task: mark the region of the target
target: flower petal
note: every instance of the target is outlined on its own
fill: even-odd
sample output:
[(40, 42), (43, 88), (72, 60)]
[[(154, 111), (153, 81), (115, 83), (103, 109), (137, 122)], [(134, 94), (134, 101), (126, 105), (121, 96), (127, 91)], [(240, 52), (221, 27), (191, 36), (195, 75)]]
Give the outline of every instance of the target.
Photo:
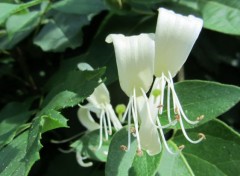
[(90, 110), (88, 110), (84, 108), (79, 108), (78, 113), (77, 111), (78, 118), (82, 125), (88, 129), (90, 131), (92, 131), (100, 128), (100, 125), (94, 121), (94, 120), (89, 111)]
[(120, 85), (123, 91), (130, 97), (133, 93), (134, 88), (137, 96), (141, 95), (140, 87), (146, 92), (148, 91), (152, 83), (153, 77), (153, 72), (154, 50), (155, 46), (154, 45), (154, 34), (141, 34), (137, 36), (131, 36), (127, 37), (121, 34), (111, 34), (106, 37), (106, 42), (110, 43), (113, 42), (114, 46), (117, 64)]
[(192, 16), (193, 15), (185, 16), (174, 13), (174, 12), (160, 7), (157, 23), (155, 40), (156, 44), (155, 52), (156, 52), (154, 73), (156, 77), (160, 77), (163, 72), (167, 76), (169, 71), (173, 77), (175, 76), (185, 62), (196, 40), (197, 39), (202, 28), (203, 23), (202, 19)]
[(103, 109), (106, 104), (110, 104), (110, 96), (108, 91), (104, 83), (102, 83), (97, 87), (96, 87), (94, 91), (87, 99), (89, 102), (90, 103), (94, 105), (95, 107)]
[(155, 124), (156, 118), (149, 117), (149, 115), (147, 111), (147, 107), (146, 102), (143, 96), (137, 98), (137, 102), (139, 111), (139, 115), (141, 120), (141, 123), (139, 132), (141, 147), (147, 151), (147, 152), (150, 156), (155, 155), (161, 152), (161, 146), (160, 137), (157, 129), (155, 125), (151, 122), (149, 118), (152, 118)]

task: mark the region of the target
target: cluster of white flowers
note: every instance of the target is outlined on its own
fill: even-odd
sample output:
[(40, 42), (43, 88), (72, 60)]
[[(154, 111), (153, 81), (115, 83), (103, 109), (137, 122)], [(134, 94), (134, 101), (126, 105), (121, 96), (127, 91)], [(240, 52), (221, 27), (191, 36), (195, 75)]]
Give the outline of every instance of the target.
[[(200, 132), (197, 140), (193, 140), (188, 136), (184, 127), (184, 121), (190, 124), (197, 124), (203, 117), (202, 115), (194, 120), (190, 120), (185, 114), (174, 88), (173, 78), (177, 73), (185, 62), (202, 28), (203, 23), (202, 19), (190, 15), (184, 16), (160, 7), (156, 30), (155, 34), (143, 34), (131, 36), (125, 36), (121, 34), (111, 34), (106, 37), (106, 43), (113, 43), (115, 51), (119, 80), (121, 88), (129, 98), (129, 102), (122, 118), (123, 122), (128, 117), (128, 145), (125, 150), (130, 149), (131, 133), (133, 132), (136, 138), (138, 146), (137, 152), (140, 156), (143, 148), (150, 155), (155, 155), (162, 151), (162, 143), (169, 153), (175, 153), (169, 147), (164, 135), (163, 129), (180, 124), (182, 132), (188, 141), (192, 143), (198, 143), (206, 137)], [(102, 83), (87, 100), (89, 103), (79, 109), (79, 118), (83, 125), (87, 127), (89, 130), (100, 129), (100, 142), (99, 147), (101, 147), (102, 135), (103, 128), (105, 132), (105, 138), (108, 139), (108, 135), (112, 132), (112, 123), (116, 130), (122, 129), (122, 125), (112, 109), (108, 92), (105, 85)], [(165, 110), (166, 111), (168, 124), (162, 125), (160, 118)], [(100, 124), (96, 123), (91, 116), (90, 111), (95, 113), (99, 119)], [(166, 106), (164, 106), (164, 90), (166, 90), (167, 97)], [(131, 127), (132, 121), (134, 125), (134, 131)], [(183, 146), (179, 146), (180, 152)], [(146, 95), (149, 91), (149, 96)]]

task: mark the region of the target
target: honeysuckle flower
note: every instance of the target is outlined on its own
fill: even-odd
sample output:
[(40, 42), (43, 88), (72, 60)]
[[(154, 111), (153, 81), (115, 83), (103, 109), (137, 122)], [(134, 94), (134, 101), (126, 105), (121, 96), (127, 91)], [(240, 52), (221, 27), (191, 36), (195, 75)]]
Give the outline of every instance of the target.
[[(174, 88), (174, 84), (172, 79), (177, 73), (185, 62), (202, 28), (203, 23), (202, 19), (192, 16), (193, 15), (185, 16), (174, 13), (175, 12), (160, 7), (159, 12), (155, 36), (155, 53), (154, 70), (154, 74), (156, 78), (153, 85), (152, 90), (150, 97), (150, 101), (154, 104), (159, 107), (159, 115), (163, 114), (164, 92), (164, 88), (167, 87), (167, 105), (166, 109), (169, 123), (172, 123), (177, 120), (180, 124), (183, 133), (187, 140), (192, 143), (197, 143), (204, 139), (204, 135), (200, 132), (198, 140), (193, 140), (188, 136), (184, 127), (183, 119), (187, 122), (191, 124), (197, 124), (201, 120), (203, 116), (201, 116), (194, 121), (189, 119), (185, 114), (183, 110), (175, 90)], [(173, 106), (175, 117), (172, 121), (171, 114), (171, 102), (170, 97), (172, 97)], [(154, 96), (155, 92), (159, 92), (159, 96)], [(168, 151), (172, 153), (168, 147), (166, 146)]]
[(139, 110), (137, 104), (137, 97), (142, 96), (149, 90), (153, 80), (153, 76), (154, 46), (154, 34), (142, 34), (134, 36), (130, 36), (128, 37), (121, 34), (111, 34), (106, 37), (106, 42), (111, 43), (113, 42), (116, 58), (119, 80), (121, 88), (129, 98), (129, 102), (126, 109), (125, 113), (123, 117), (123, 121), (128, 116), (128, 150), (130, 147), (131, 133), (131, 117), (133, 117), (134, 127), (134, 133), (136, 137), (138, 145), (138, 154), (141, 154), (141, 145), (138, 128), (139, 122), (139, 116), (138, 118)]
[[(89, 103), (83, 106), (81, 104), (80, 107), (78, 111), (78, 117), (83, 126), (85, 126), (89, 131), (97, 129), (99, 129), (100, 133), (100, 137), (98, 149), (102, 146), (103, 136), (103, 129), (104, 131), (106, 140), (108, 140), (109, 135), (113, 134), (112, 133), (112, 125), (117, 130), (121, 130), (122, 126), (113, 109), (111, 104), (110, 103), (110, 96), (108, 91), (104, 83), (101, 83), (87, 99), (88, 102)], [(84, 70), (93, 70), (91, 66), (85, 63), (80, 63), (79, 65), (78, 63), (78, 68), (83, 71)], [(97, 118), (99, 118), (99, 124), (95, 121), (91, 114), (91, 112), (96, 114)]]

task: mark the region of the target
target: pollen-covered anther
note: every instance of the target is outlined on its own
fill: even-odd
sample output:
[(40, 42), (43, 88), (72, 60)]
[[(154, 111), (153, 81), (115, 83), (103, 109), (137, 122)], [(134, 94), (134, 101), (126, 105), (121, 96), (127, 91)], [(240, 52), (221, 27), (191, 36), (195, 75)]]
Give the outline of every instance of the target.
[(141, 149), (137, 149), (137, 155), (141, 157), (142, 155), (143, 157), (143, 151)]
[(199, 133), (198, 135), (200, 139), (204, 139), (205, 141), (206, 137), (203, 133)]
[(122, 151), (127, 151), (128, 149), (128, 147), (124, 145), (121, 145), (120, 148)]
[(133, 127), (132, 126), (130, 130), (132, 134), (136, 134), (136, 129)]
[(177, 114), (176, 113), (175, 118), (178, 122), (180, 120), (180, 116), (181, 115)]
[(163, 104), (162, 106), (161, 104), (156, 107), (159, 108), (159, 109), (164, 107), (163, 106)]
[(185, 148), (185, 145), (181, 145), (177, 148), (181, 151)]
[(202, 116), (197, 117), (197, 121), (200, 121), (204, 119), (204, 115), (200, 115)]

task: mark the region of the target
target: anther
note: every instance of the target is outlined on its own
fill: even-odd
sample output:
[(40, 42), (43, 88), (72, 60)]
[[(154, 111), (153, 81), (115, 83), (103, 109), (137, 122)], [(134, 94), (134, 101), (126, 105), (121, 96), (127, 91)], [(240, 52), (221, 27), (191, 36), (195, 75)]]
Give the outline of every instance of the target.
[(143, 153), (141, 149), (137, 149), (137, 155), (141, 157), (142, 155), (143, 157)]
[(163, 106), (163, 104), (162, 106), (161, 104), (156, 107), (159, 108), (159, 109), (164, 107)]
[(200, 139), (204, 139), (205, 141), (206, 137), (203, 133), (199, 133), (198, 135)]
[(178, 114), (176, 114), (175, 117), (178, 122), (180, 119), (180, 115)]
[(200, 115), (202, 116), (197, 117), (197, 121), (201, 121), (204, 117), (204, 115)]
[(131, 132), (131, 133), (135, 134), (136, 133), (136, 129), (133, 127), (132, 126), (130, 130)]
[(122, 151), (127, 151), (128, 149), (128, 147), (124, 145), (121, 145), (120, 148)]
[(108, 134), (111, 135), (112, 135), (112, 131), (108, 131)]
[(185, 145), (181, 145), (177, 148), (181, 151), (185, 148)]

